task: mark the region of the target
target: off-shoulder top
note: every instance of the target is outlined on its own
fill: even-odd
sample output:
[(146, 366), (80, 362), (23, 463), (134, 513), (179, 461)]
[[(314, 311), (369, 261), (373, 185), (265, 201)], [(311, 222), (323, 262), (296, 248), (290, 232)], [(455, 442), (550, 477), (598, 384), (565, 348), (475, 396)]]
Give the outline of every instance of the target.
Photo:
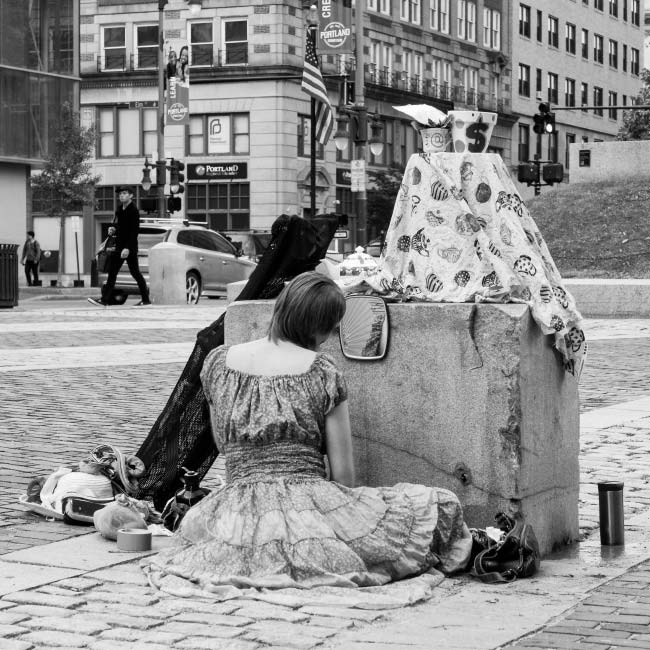
[(347, 399), (347, 389), (344, 377), (329, 356), (323, 353), (317, 353), (309, 369), (298, 374), (262, 375), (252, 374), (226, 366), (227, 346), (222, 346), (212, 351), (205, 359), (201, 374), (203, 389), (210, 408), (213, 433), (218, 449), (223, 452), (229, 443), (267, 444), (272, 442), (289, 441), (306, 443), (319, 448), (323, 447), (326, 415), (335, 407)]

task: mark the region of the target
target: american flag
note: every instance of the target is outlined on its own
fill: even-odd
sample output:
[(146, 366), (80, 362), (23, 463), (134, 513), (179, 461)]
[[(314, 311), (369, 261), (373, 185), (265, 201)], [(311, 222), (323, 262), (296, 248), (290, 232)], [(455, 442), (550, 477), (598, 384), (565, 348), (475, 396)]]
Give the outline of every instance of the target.
[(306, 41), (305, 60), (302, 81), (302, 89), (316, 100), (316, 121), (315, 138), (324, 146), (328, 141), (333, 128), (333, 115), (331, 106), (320, 70), (318, 66), (318, 60), (316, 54), (315, 39), (316, 27), (309, 27), (306, 31)]

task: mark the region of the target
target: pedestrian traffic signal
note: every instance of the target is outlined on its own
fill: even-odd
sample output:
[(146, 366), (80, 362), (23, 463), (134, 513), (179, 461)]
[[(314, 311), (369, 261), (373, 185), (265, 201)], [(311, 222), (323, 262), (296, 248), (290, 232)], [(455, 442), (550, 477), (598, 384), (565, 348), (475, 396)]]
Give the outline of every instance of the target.
[(181, 207), (181, 198), (178, 196), (169, 196), (167, 200), (167, 208), (170, 213), (172, 213), (176, 211), (180, 211)]
[(182, 194), (184, 190), (183, 182), (186, 178), (182, 172), (185, 168), (184, 162), (172, 158), (170, 164), (170, 192), (173, 194)]

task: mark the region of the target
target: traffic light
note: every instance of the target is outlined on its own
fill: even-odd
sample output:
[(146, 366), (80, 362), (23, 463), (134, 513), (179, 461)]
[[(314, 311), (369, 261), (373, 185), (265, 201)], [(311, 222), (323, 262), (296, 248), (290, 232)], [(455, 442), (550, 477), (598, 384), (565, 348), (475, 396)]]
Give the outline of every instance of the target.
[(564, 169), (562, 163), (549, 163), (543, 166), (542, 175), (544, 180), (547, 184), (552, 185), (555, 183), (560, 183), (563, 181)]
[(552, 134), (556, 132), (555, 121), (555, 117), (554, 113), (550, 112), (545, 115), (544, 131), (548, 134)]
[(184, 162), (172, 158), (170, 164), (170, 190), (171, 194), (182, 194), (184, 190), (183, 182), (186, 178), (182, 172), (185, 168)]
[(181, 198), (178, 196), (169, 196), (167, 200), (167, 208), (170, 213), (181, 210)]
[(534, 163), (520, 163), (518, 166), (518, 181), (523, 183), (524, 182), (530, 184), (536, 182), (538, 179), (538, 165)]
[(537, 134), (544, 134), (544, 116), (540, 114), (536, 114), (533, 116), (534, 122), (533, 131)]
[(539, 103), (539, 113), (534, 116), (534, 132), (538, 134), (544, 134), (542, 133), (551, 134), (556, 133), (555, 120), (555, 115), (550, 108), (550, 103), (546, 102)]

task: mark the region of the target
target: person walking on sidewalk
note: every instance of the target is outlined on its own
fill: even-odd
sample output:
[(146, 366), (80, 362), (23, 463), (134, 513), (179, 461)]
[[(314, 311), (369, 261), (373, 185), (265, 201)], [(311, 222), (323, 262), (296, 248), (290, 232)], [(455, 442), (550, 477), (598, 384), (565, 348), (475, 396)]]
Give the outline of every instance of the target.
[(38, 268), (40, 263), (41, 253), (41, 248), (39, 243), (35, 238), (35, 233), (31, 230), (27, 232), (27, 239), (23, 247), (21, 262), (25, 267), (25, 273), (28, 286), (38, 286), (39, 281), (38, 272)]
[[(116, 211), (116, 249), (109, 262), (107, 281), (102, 289), (102, 295), (100, 299), (88, 298), (91, 303), (104, 306), (111, 303), (117, 276), (125, 260), (126, 260), (130, 274), (136, 280), (141, 296), (141, 301), (135, 306), (142, 306), (151, 304), (146, 282), (139, 268), (138, 259), (138, 237), (140, 226), (140, 217), (138, 208), (133, 202), (133, 189), (128, 186), (121, 186), (117, 189), (120, 205)], [(111, 227), (108, 234), (112, 234)]]

